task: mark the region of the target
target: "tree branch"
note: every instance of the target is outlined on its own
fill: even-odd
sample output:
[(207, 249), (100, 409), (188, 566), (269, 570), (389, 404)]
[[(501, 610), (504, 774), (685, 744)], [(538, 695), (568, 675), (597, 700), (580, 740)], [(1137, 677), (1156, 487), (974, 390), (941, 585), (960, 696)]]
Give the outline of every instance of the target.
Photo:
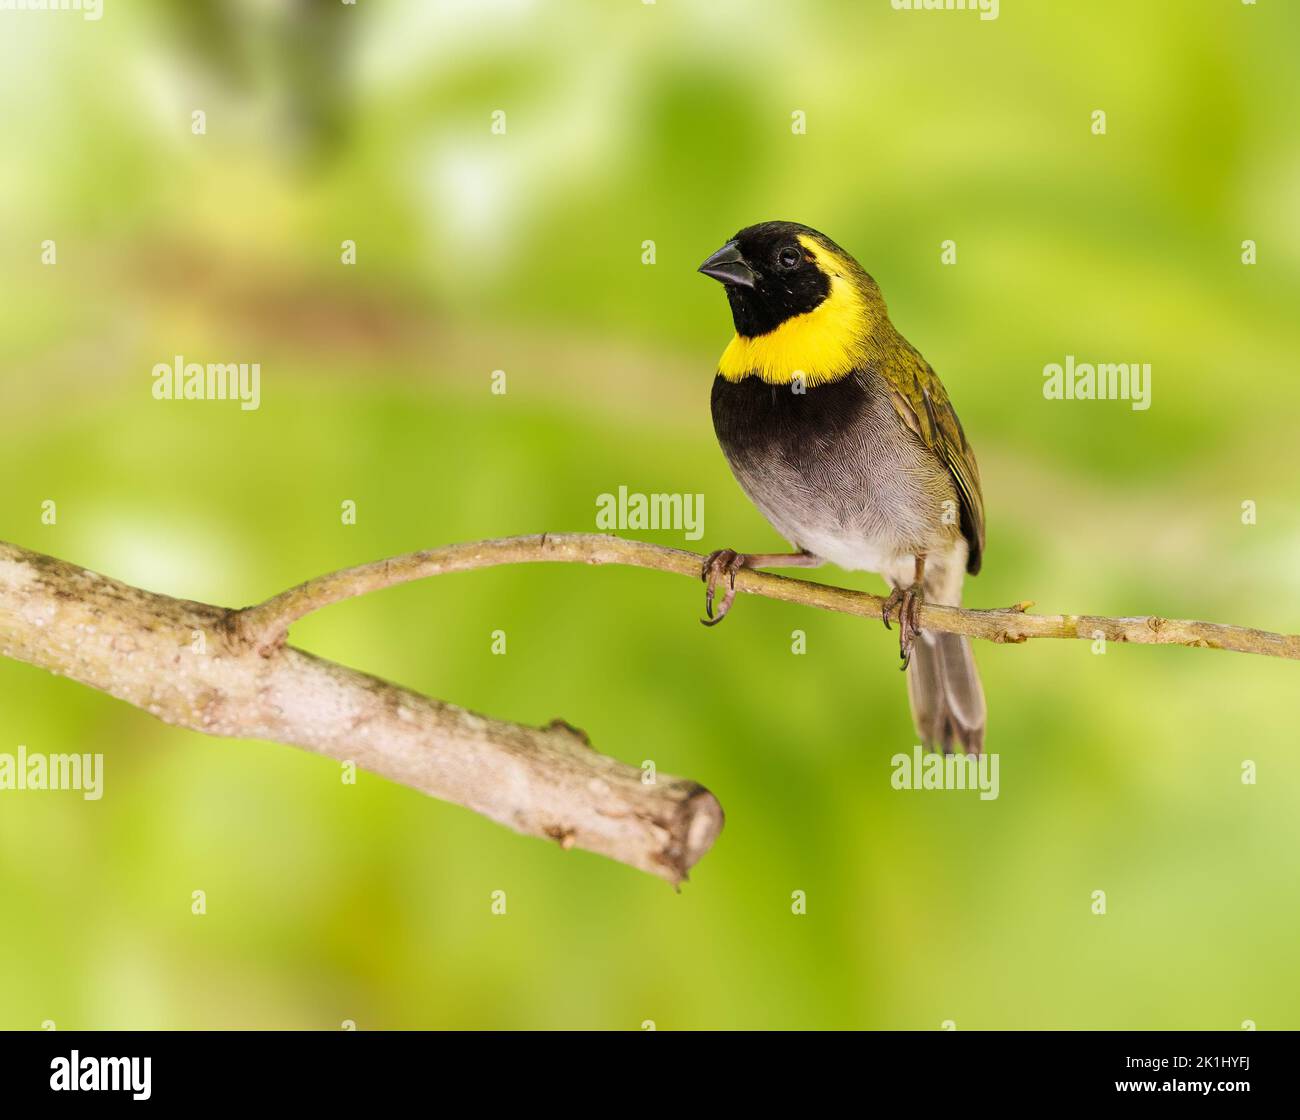
[(150, 593), (37, 553), (0, 542), (0, 654), (50, 670), (117, 697), (169, 723), (211, 735), (272, 740), (309, 749), (471, 809), (517, 831), (606, 855), (677, 884), (709, 849), (722, 827), (723, 813), (715, 797), (700, 784), (660, 773), (653, 784), (644, 784), (641, 770), (595, 752), (583, 733), (558, 720), (541, 729), (489, 719), (283, 645), (261, 653), (240, 636), (237, 611)]
[[(570, 533), (534, 535), (466, 543), (413, 553), (324, 575), (241, 612), (237, 624), (243, 636), (267, 653), (282, 644), (292, 623), (323, 606), (379, 589), (432, 576), (508, 564), (547, 562), (625, 565), (658, 570), (700, 579), (704, 557), (698, 553), (598, 534)], [(1026, 613), (1030, 602), (1003, 609), (977, 609), (927, 604), (921, 608), (921, 628), (949, 632), (1000, 643), (1018, 643), (1034, 638), (1094, 640), (1100, 635), (1109, 642), (1193, 646), (1300, 660), (1300, 636), (1214, 623), (1147, 616), (1114, 618), (1088, 615), (1038, 615)], [(880, 596), (757, 571), (743, 570), (736, 575), (737, 591), (832, 611), (879, 619), (885, 600)]]
[[(723, 825), (722, 810), (714, 796), (697, 782), (662, 775), (647, 785), (640, 770), (595, 752), (581, 732), (558, 720), (541, 729), (490, 719), (289, 647), (284, 643), (291, 623), (328, 604), (427, 576), (515, 563), (546, 562), (631, 565), (700, 579), (703, 556), (691, 552), (596, 534), (546, 534), (452, 545), (327, 574), (241, 611), (150, 593), (17, 546), (0, 543), (0, 654), (48, 669), (124, 700), (170, 723), (214, 736), (263, 738), (315, 751), (468, 808), (517, 831), (600, 853), (678, 884), (709, 849)], [(925, 604), (920, 626), (998, 642), (1057, 638), (1197, 646), (1300, 660), (1300, 638), (1241, 627), (1152, 617), (1046, 616), (1025, 613), (1029, 603), (992, 611)], [(745, 569), (735, 579), (739, 592), (877, 619), (885, 601), (878, 596)]]

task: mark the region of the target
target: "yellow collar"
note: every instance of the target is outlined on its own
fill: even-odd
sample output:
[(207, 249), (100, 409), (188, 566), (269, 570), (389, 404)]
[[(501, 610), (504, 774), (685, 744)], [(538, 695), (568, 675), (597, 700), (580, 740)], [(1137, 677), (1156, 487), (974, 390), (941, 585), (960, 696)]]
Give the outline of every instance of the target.
[(872, 325), (867, 306), (850, 267), (833, 253), (805, 235), (798, 238), (831, 281), (829, 295), (812, 311), (790, 318), (768, 333), (755, 337), (733, 336), (719, 362), (719, 375), (730, 381), (738, 381), (754, 375), (771, 384), (790, 384), (800, 375), (807, 386), (841, 379), (862, 363)]

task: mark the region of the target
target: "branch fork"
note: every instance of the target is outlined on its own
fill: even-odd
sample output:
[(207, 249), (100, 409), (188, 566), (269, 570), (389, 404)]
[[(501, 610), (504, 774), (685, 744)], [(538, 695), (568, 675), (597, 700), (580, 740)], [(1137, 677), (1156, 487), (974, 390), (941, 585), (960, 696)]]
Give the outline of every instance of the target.
[[(327, 605), (399, 584), (438, 575), (517, 563), (617, 564), (663, 571), (699, 580), (703, 555), (596, 533), (532, 535), (459, 544), (404, 555), (323, 575), (241, 611), (145, 591), (44, 555), (0, 541), (0, 655), (35, 665), (117, 697), (167, 722), (211, 735), (271, 740), (314, 751), (475, 811), (520, 833), (599, 853), (678, 885), (711, 847), (723, 826), (723, 810), (714, 795), (698, 782), (662, 774), (647, 784), (641, 770), (596, 752), (583, 732), (561, 719), (540, 728), (495, 720), (314, 656), (286, 644), (292, 623)], [(1030, 615), (1027, 602), (994, 611), (925, 604), (919, 610), (919, 626), (1002, 643), (1054, 638), (1191, 646), (1300, 660), (1300, 637), (1213, 623), (1145, 617)], [(879, 620), (884, 597), (744, 568), (735, 574), (736, 591)], [(195, 630), (209, 636), (205, 653), (191, 648)]]

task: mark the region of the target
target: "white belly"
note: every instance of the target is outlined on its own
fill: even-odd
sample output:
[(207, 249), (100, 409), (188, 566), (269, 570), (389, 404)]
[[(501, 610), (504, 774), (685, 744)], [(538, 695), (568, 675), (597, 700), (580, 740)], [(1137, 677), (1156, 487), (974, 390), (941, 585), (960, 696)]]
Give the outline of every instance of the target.
[(796, 537), (801, 546), (823, 559), (845, 570), (853, 571), (860, 570), (884, 574), (896, 565), (900, 555), (892, 548), (860, 537), (852, 538), (832, 532), (820, 531), (811, 527), (791, 527), (792, 535)]

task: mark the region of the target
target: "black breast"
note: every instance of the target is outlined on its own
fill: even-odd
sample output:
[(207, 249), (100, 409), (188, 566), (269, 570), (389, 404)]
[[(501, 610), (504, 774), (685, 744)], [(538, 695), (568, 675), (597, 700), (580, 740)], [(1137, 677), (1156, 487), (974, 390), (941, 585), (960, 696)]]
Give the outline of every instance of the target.
[(725, 454), (732, 460), (751, 461), (755, 457), (775, 456), (791, 466), (810, 465), (825, 455), (828, 448), (841, 442), (847, 431), (862, 420), (867, 403), (867, 390), (856, 375), (809, 387), (803, 392), (794, 392), (790, 385), (770, 384), (752, 375), (734, 383), (719, 375), (714, 379), (711, 405), (716, 434)]

